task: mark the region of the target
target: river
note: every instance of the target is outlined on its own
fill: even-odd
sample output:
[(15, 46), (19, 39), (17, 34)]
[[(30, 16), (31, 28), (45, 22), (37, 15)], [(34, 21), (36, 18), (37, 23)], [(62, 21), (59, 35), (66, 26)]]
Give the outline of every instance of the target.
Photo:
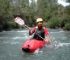
[(29, 37), (28, 32), (28, 30), (18, 30), (6, 31), (0, 32), (0, 60), (70, 60), (70, 31), (64, 31), (60, 29), (49, 29), (50, 34), (52, 38), (52, 41), (50, 45), (46, 45), (45, 48), (42, 49), (39, 53), (33, 54), (29, 54), (22, 52), (21, 47), (25, 40)]

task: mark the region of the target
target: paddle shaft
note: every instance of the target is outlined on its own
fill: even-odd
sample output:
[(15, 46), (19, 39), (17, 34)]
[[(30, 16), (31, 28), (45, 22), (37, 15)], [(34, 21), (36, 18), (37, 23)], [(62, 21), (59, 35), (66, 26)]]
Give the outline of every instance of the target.
[(25, 24), (24, 26), (28, 28), (29, 29), (31, 28)]

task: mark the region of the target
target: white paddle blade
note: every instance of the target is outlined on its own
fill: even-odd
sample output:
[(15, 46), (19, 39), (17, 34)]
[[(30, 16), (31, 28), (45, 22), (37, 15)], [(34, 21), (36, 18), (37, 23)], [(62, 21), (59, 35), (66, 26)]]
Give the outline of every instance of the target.
[(15, 20), (16, 23), (22, 26), (22, 25), (26, 24), (23, 22), (25, 21), (20, 18), (21, 17), (16, 17)]

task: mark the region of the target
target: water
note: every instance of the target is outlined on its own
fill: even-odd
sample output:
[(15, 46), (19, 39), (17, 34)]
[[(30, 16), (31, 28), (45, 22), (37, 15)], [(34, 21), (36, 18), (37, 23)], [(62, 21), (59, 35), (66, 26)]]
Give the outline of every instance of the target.
[(21, 49), (22, 44), (23, 44), (27, 37), (28, 38), (29, 37), (28, 32), (28, 30), (21, 30), (13, 31), (15, 30), (11, 31), (6, 31), (0, 32), (0, 60), (70, 60), (69, 56), (70, 58), (70, 32), (61, 30), (62, 29), (54, 29), (56, 30), (52, 29), (49, 29), (50, 33), (50, 34), (52, 37), (52, 41), (50, 45), (46, 45), (45, 48), (44, 48), (40, 51), (38, 53), (32, 54), (23, 53)]

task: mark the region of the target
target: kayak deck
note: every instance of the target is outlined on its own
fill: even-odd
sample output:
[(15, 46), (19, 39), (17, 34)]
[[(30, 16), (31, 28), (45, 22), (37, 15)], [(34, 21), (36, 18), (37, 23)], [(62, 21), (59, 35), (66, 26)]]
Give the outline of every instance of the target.
[(23, 45), (22, 43), (22, 51), (32, 53), (36, 50), (39, 49), (43, 48), (45, 44), (45, 41), (42, 41), (34, 39), (30, 40), (29, 39), (27, 40), (26, 41)]

